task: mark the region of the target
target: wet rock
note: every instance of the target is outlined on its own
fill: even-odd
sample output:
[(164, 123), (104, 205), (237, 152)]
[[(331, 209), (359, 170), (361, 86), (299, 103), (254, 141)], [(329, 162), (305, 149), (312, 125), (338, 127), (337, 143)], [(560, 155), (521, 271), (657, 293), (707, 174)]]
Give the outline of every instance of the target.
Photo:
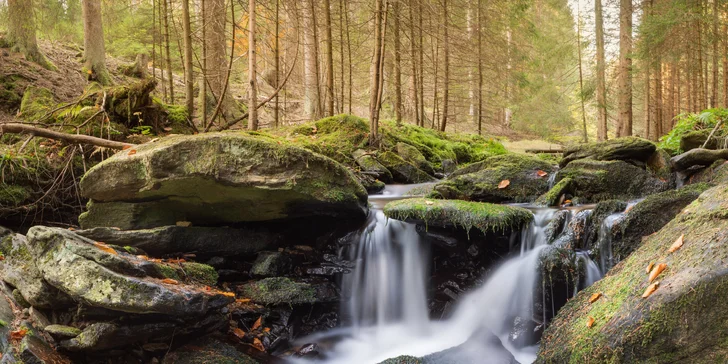
[(314, 343), (309, 343), (311, 344), (306, 344), (301, 347), (294, 355), (298, 357), (310, 358), (314, 358), (319, 356), (319, 349), (318, 345)]
[(292, 262), (289, 256), (281, 252), (260, 252), (257, 257), (250, 271), (252, 275), (270, 277), (288, 274), (292, 269)]
[(533, 214), (528, 210), (518, 207), (485, 203), (454, 200), (442, 200), (417, 198), (389, 202), (384, 208), (384, 212), (387, 217), (402, 221), (423, 224), (427, 226), (455, 228), (463, 229), (469, 232), (471, 228), (476, 228), (485, 234), (492, 231), (509, 231), (518, 230), (533, 219)]
[(675, 176), (673, 175), (670, 161), (671, 155), (665, 150), (659, 147), (646, 162), (647, 169), (653, 173), (657, 178), (670, 182), (670, 186), (673, 187), (674, 185)]
[(486, 362), (496, 364), (517, 364), (518, 362), (506, 348), (497, 336), (487, 329), (482, 329), (477, 331), (464, 343), (455, 347), (436, 353), (428, 355), (420, 359), (422, 361), (399, 361), (402, 357), (394, 359), (388, 359), (393, 361), (386, 361), (383, 363), (392, 364), (396, 364), (400, 363), (407, 364), (421, 363), (426, 364), (444, 364), (467, 363), (475, 363)]
[(547, 192), (539, 197), (535, 202), (535, 204), (543, 206), (559, 206), (563, 204), (571, 195), (574, 187), (574, 183), (573, 179), (569, 177), (565, 177), (559, 181)]
[(70, 359), (61, 354), (56, 351), (47, 343), (41, 338), (35, 335), (26, 335), (22, 340), (20, 344), (19, 355), (20, 362), (26, 364), (69, 364), (73, 362)]
[(150, 262), (127, 254), (121, 254), (98, 248), (94, 242), (63, 229), (35, 226), (28, 231), (28, 239), (32, 254), (43, 277), (48, 283), (74, 298), (94, 306), (130, 313), (162, 313), (168, 315), (191, 316), (200, 316), (212, 309), (223, 307), (234, 299), (216, 291), (208, 292), (202, 287), (165, 283), (161, 280), (143, 275)]
[(387, 152), (381, 153), (377, 156), (377, 160), (389, 170), (391, 171), (395, 182), (408, 184), (417, 183), (431, 182), (436, 179), (424, 171), (423, 171), (414, 165), (406, 161), (396, 154), (388, 150)]
[[(590, 250), (594, 248), (598, 248), (598, 242), (604, 220), (611, 215), (624, 212), (627, 207), (627, 203), (619, 200), (608, 200), (597, 203), (591, 216), (583, 246), (585, 250)], [(612, 234), (612, 231), (604, 233)]]
[[(728, 186), (720, 185), (704, 192), (658, 232), (646, 238), (639, 248), (612, 269), (608, 275), (590, 287), (580, 292), (564, 306), (544, 334), (539, 352), (537, 363), (634, 362), (676, 362), (687, 361), (697, 363), (722, 362), (726, 358), (725, 343), (728, 338), (728, 303), (726, 287), (728, 283), (728, 261), (725, 248), (728, 243)], [(648, 286), (645, 270), (649, 264), (667, 263), (667, 269), (656, 278), (659, 283), (657, 290), (646, 298), (641, 298)], [(668, 249), (680, 236), (684, 236), (684, 245), (678, 250), (669, 254)], [(605, 297), (589, 304), (590, 296), (599, 292)], [(595, 318), (595, 324), (589, 329), (586, 324), (590, 316)]]
[(611, 199), (628, 200), (663, 191), (669, 188), (669, 183), (653, 176), (650, 172), (620, 160), (606, 161), (601, 161), (582, 159), (570, 163), (567, 167), (559, 171), (556, 177), (557, 182), (570, 178), (571, 182), (568, 189), (568, 193), (574, 196), (574, 201), (580, 203), (593, 203)]
[(59, 325), (47, 325), (43, 330), (53, 336), (53, 337), (65, 339), (72, 338), (76, 337), (82, 333), (82, 330), (71, 326)]
[[(188, 221), (195, 225), (218, 225), (252, 221), (262, 221), (286, 218), (323, 215), (362, 218), (366, 216), (366, 192), (350, 171), (331, 159), (300, 148), (280, 145), (263, 137), (252, 136), (244, 133), (208, 133), (199, 135), (167, 137), (162, 141), (140, 145), (135, 148), (136, 153), (120, 152), (89, 170), (80, 182), (82, 195), (94, 201), (92, 207), (78, 219), (83, 227), (114, 226), (128, 230), (149, 228), (166, 225), (175, 225), (177, 221)], [(119, 215), (106, 215), (115, 210)]]
[(425, 363), (422, 359), (415, 357), (407, 355), (403, 355), (395, 358), (391, 358), (384, 361), (378, 364), (423, 364)]
[(22, 296), (23, 301), (27, 301), (31, 305), (42, 308), (59, 308), (67, 306), (74, 302), (71, 298), (47, 282), (34, 262), (34, 257), (30, 249), (29, 243), (26, 237), (18, 234), (10, 234), (0, 239), (0, 251), (4, 257), (4, 260), (0, 261), (0, 276), (2, 280), (17, 288)]
[(409, 163), (415, 166), (426, 173), (434, 176), (435, 172), (432, 166), (427, 160), (423, 154), (415, 147), (409, 144), (401, 142), (398, 142), (395, 147), (396, 149), (397, 155)]
[(707, 183), (712, 185), (716, 185), (724, 183), (728, 183), (728, 161), (723, 159), (719, 159), (710, 166), (691, 175), (686, 182), (688, 184), (703, 183)]
[(601, 142), (586, 143), (567, 148), (559, 165), (563, 168), (573, 161), (581, 159), (588, 159), (602, 161), (613, 161), (617, 160), (630, 162), (628, 161), (646, 162), (656, 150), (655, 144), (647, 140), (636, 137), (624, 137)]
[(246, 283), (236, 289), (241, 297), (250, 298), (253, 302), (266, 305), (275, 305), (280, 303), (284, 303), (294, 305), (319, 303), (334, 302), (339, 300), (339, 295), (338, 290), (333, 284), (326, 280), (296, 280), (284, 277), (275, 277)]
[(446, 175), (448, 175), (454, 172), (457, 168), (457, 163), (455, 160), (449, 159), (443, 159), (441, 164), (442, 166), (442, 172)]
[[(439, 183), (434, 188), (435, 192), (445, 199), (457, 199), (496, 203), (505, 202), (528, 202), (533, 201), (548, 190), (549, 185), (547, 176), (540, 176), (540, 171), (552, 173), (555, 167), (536, 157), (514, 154), (507, 154), (488, 158), (481, 162), (475, 163), (455, 171), (445, 180)], [(504, 188), (498, 188), (502, 180), (510, 180), (509, 185)]]
[(162, 362), (164, 364), (187, 364), (210, 363), (227, 363), (250, 364), (256, 364), (262, 362), (252, 358), (236, 347), (219, 338), (212, 336), (208, 336), (190, 343), (175, 350), (166, 356)]
[(376, 160), (373, 154), (361, 149), (359, 149), (353, 152), (352, 156), (361, 169), (368, 174), (372, 175), (375, 178), (385, 183), (390, 183), (394, 180), (392, 174), (389, 170)]
[(571, 215), (571, 212), (567, 210), (560, 210), (555, 213), (551, 220), (548, 224), (544, 229), (545, 239), (547, 243), (553, 242), (564, 230), (568, 222)]

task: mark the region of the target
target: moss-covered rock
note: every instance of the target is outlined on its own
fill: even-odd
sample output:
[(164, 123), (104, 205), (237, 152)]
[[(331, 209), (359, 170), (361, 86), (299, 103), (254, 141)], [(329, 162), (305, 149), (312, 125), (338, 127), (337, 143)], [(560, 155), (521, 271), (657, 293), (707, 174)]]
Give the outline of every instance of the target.
[(434, 177), (416, 167), (416, 166), (406, 161), (393, 152), (388, 151), (379, 154), (376, 159), (392, 173), (393, 178), (395, 182), (410, 184), (413, 183), (421, 183), (435, 181)]
[(52, 109), (55, 105), (53, 94), (49, 89), (41, 87), (28, 86), (24, 92), (20, 107), (20, 115), (24, 120), (31, 121), (37, 121)]
[(352, 155), (357, 165), (365, 172), (372, 175), (375, 178), (385, 183), (390, 183), (394, 180), (392, 174), (389, 170), (376, 160), (373, 154), (361, 149), (357, 149)]
[(411, 356), (405, 355), (394, 358), (391, 358), (384, 361), (378, 364), (424, 364), (424, 361), (423, 361), (419, 358)]
[(563, 168), (573, 161), (580, 159), (589, 159), (603, 161), (617, 160), (646, 162), (656, 149), (656, 145), (648, 140), (635, 137), (624, 137), (601, 142), (597, 142), (581, 144), (567, 148), (559, 165)]
[(561, 204), (566, 200), (566, 196), (572, 191), (573, 187), (573, 178), (567, 177), (562, 179), (552, 187), (549, 191), (542, 195), (536, 200), (536, 204), (540, 205), (551, 206), (557, 206)]
[(264, 279), (257, 281), (252, 281), (238, 287), (238, 293), (242, 297), (251, 299), (255, 303), (269, 305), (275, 305), (280, 303), (284, 303), (294, 305), (335, 302), (339, 299), (339, 295), (338, 291), (334, 285), (327, 281), (304, 281), (283, 277), (273, 277)]
[(387, 217), (402, 221), (419, 223), (435, 227), (449, 227), (460, 228), (470, 231), (473, 227), (484, 233), (495, 231), (511, 231), (520, 229), (526, 224), (533, 220), (533, 214), (528, 210), (518, 207), (485, 203), (454, 200), (440, 200), (420, 198), (405, 199), (388, 203), (384, 208), (384, 212)]
[(31, 194), (26, 187), (21, 186), (17, 185), (8, 185), (4, 183), (0, 183), (0, 205), (7, 207), (10, 206), (18, 206), (30, 198)]
[(669, 182), (660, 180), (647, 171), (621, 160), (601, 161), (582, 159), (570, 163), (567, 167), (559, 171), (556, 177), (557, 184), (564, 179), (571, 178), (568, 188), (559, 192), (574, 195), (574, 201), (580, 203), (592, 203), (611, 199), (628, 200), (663, 191), (669, 188)]
[(208, 336), (190, 343), (177, 349), (166, 355), (162, 363), (165, 364), (196, 364), (200, 363), (215, 364), (256, 364), (260, 362), (253, 359), (232, 345), (226, 342), (220, 338)]
[(409, 144), (401, 142), (398, 142), (395, 147), (396, 147), (396, 154), (406, 161), (415, 166), (419, 169), (430, 175), (434, 175), (435, 172), (432, 166), (426, 159), (422, 153), (415, 147)]
[(713, 185), (728, 183), (728, 160), (720, 159), (715, 161), (712, 165), (690, 176), (687, 182), (688, 184), (703, 183), (707, 183)]
[[(98, 203), (132, 203), (132, 213), (150, 218), (139, 218), (132, 228), (147, 228), (164, 225), (173, 225), (178, 221), (189, 221), (196, 225), (216, 225), (250, 221), (261, 221), (285, 218), (322, 215), (361, 218), (365, 217), (367, 194), (349, 170), (332, 160), (300, 148), (278, 143), (269, 138), (237, 132), (213, 133), (191, 136), (171, 136), (157, 142), (137, 146), (132, 152), (122, 151), (88, 171), (80, 183), (82, 195)], [(81, 221), (83, 227), (113, 226), (113, 216), (97, 216), (109, 205), (103, 205), (104, 209), (92, 207)]]
[(637, 204), (627, 212), (623, 220), (619, 223), (618, 236), (613, 237), (612, 250), (617, 261), (622, 260), (640, 246), (642, 238), (658, 231), (669, 222), (685, 207), (695, 200), (699, 195), (711, 186), (702, 183), (687, 186), (677, 190), (671, 190), (649, 196)]
[[(610, 271), (606, 277), (581, 292), (564, 306), (544, 334), (538, 356), (537, 363), (584, 363), (589, 362), (612, 363), (649, 362), (670, 363), (680, 362), (703, 363), (725, 362), (728, 358), (726, 343), (728, 339), (728, 252), (728, 186), (720, 185), (706, 191), (657, 233), (647, 237), (640, 247)], [(657, 290), (647, 298), (641, 298), (650, 284), (645, 270), (649, 265), (665, 263), (668, 268), (655, 279), (660, 283)], [(684, 245), (672, 254), (668, 250), (680, 236), (684, 236)], [(589, 299), (594, 293), (601, 293), (601, 298), (590, 304)], [(594, 319), (593, 326), (586, 325), (590, 318)]]
[(658, 148), (647, 161), (646, 165), (647, 169), (653, 173), (656, 177), (662, 180), (669, 181), (671, 185), (674, 179), (673, 175), (670, 161), (671, 155), (664, 149)]
[[(712, 130), (706, 129), (702, 129), (698, 130), (692, 130), (687, 132), (681, 136), (680, 141), (680, 149), (685, 152), (697, 148), (702, 148), (709, 135)], [(717, 149), (718, 145), (717, 139), (713, 138), (706, 146), (707, 149)]]
[(195, 262), (181, 262), (181, 268), (185, 274), (185, 278), (190, 281), (209, 286), (216, 286), (219, 276), (216, 270), (212, 267), (208, 265)]
[(282, 252), (275, 251), (275, 252), (270, 251), (259, 253), (251, 268), (250, 273), (257, 276), (270, 277), (284, 275), (289, 273), (293, 267), (290, 257)]
[[(554, 172), (555, 167), (537, 157), (515, 154), (508, 154), (491, 157), (479, 163), (473, 164), (455, 171), (445, 180), (437, 184), (434, 189), (437, 194), (446, 199), (458, 199), (498, 203), (499, 202), (530, 202), (547, 191), (549, 185), (547, 175)], [(505, 188), (499, 188), (499, 184), (506, 179), (510, 182)]]
[(55, 324), (53, 325), (46, 326), (43, 330), (48, 333), (55, 337), (60, 338), (72, 338), (77, 336), (81, 334), (82, 330), (71, 326), (61, 325), (57, 325)]

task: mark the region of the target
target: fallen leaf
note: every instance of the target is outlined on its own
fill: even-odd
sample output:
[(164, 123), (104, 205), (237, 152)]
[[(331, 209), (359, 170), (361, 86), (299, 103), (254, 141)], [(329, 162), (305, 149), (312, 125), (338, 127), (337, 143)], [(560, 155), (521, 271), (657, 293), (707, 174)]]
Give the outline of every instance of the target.
[(102, 242), (94, 242), (94, 245), (101, 250), (111, 254), (114, 255), (118, 255), (118, 254), (114, 249), (110, 247), (106, 244)]
[(255, 322), (252, 327), (251, 330), (252, 331), (258, 329), (262, 324), (262, 316), (260, 316)]
[(590, 316), (589, 317), (587, 324), (587, 327), (590, 328), (593, 326), (595, 322), (595, 318)]
[(149, 260), (149, 257), (145, 255), (137, 255), (136, 257), (143, 260)]
[(654, 263), (652, 262), (650, 262), (646, 269), (646, 273), (649, 274), (652, 270), (654, 266)]
[(642, 296), (642, 298), (646, 298), (648, 297), (656, 291), (659, 286), (659, 282), (655, 282), (650, 285), (649, 285), (645, 291)]
[(242, 329), (238, 328), (234, 328), (233, 330), (233, 334), (240, 339), (242, 339), (245, 337), (246, 333)]
[(253, 343), (253, 347), (262, 352), (266, 351), (265, 350), (265, 348), (262, 343), (258, 338), (254, 338)]
[(573, 202), (569, 199), (566, 200), (562, 203), (565, 205), (571, 204)]
[(191, 226), (192, 223), (189, 221), (177, 221), (176, 224), (176, 226), (181, 227), (187, 227)]
[(668, 251), (670, 252), (668, 253), (672, 253), (678, 250), (683, 246), (684, 242), (684, 234), (683, 234), (671, 245)]
[(122, 150), (127, 150), (131, 148), (133, 146), (129, 145), (124, 145), (122, 148)]
[(654, 281), (657, 277), (662, 272), (667, 268), (667, 264), (663, 263), (661, 263), (654, 267), (649, 276), (649, 282), (650, 282)]
[(5, 259), (5, 257), (1, 255), (0, 256), (0, 261), (4, 261)]
[(131, 156), (137, 153), (137, 151), (133, 149), (129, 151), (128, 154), (130, 156)]
[(176, 280), (170, 278), (166, 278), (162, 280), (162, 283), (176, 285), (180, 283)]
[(224, 296), (229, 297), (233, 297), (233, 298), (235, 297), (235, 293), (234, 292), (230, 292), (220, 291), (219, 293)]
[(548, 173), (542, 170), (539, 170), (535, 173), (540, 177), (544, 177), (548, 175)]
[(69, 227), (68, 230), (71, 231), (75, 231), (76, 229), (72, 227)]
[(501, 189), (503, 189), (509, 186), (510, 185), (510, 181), (508, 180), (503, 180), (498, 184), (498, 188)]
[(187, 260), (179, 258), (181, 259), (168, 259), (167, 262), (173, 264), (178, 264), (186, 262), (186, 261)]
[(244, 299), (237, 299), (236, 302), (237, 303), (241, 304), (245, 304), (251, 302), (251, 299), (247, 298), (242, 298)]
[(166, 132), (169, 132), (173, 130), (171, 127), (165, 127), (162, 129)]
[(589, 299), (589, 303), (593, 303), (599, 299), (602, 295), (602, 293), (593, 293)]
[(28, 329), (24, 328), (21, 328), (21, 329), (13, 331), (10, 332), (10, 338), (13, 340), (20, 340), (24, 338), (28, 332)]
[(270, 332), (271, 329), (267, 327), (263, 329), (263, 332), (266, 333)]
[(432, 205), (435, 203), (432, 201), (426, 200), (425, 203), (427, 205)]

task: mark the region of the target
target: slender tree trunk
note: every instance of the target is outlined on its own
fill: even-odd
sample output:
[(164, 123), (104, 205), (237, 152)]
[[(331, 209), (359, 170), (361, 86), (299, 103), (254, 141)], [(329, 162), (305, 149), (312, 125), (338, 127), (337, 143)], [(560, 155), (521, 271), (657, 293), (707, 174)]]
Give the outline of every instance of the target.
[(340, 97), (338, 113), (342, 114), (344, 113), (345, 97), (345, 71), (344, 32), (344, 0), (339, 0), (339, 40), (340, 66)]
[(174, 89), (173, 74), (170, 51), (170, 40), (169, 23), (168, 19), (169, 15), (168, 8), (168, 0), (162, 0), (164, 5), (163, 14), (165, 33), (164, 35), (165, 39), (165, 48), (167, 66), (169, 95), (170, 95), (169, 102), (173, 104), (175, 103)]
[(344, 10), (346, 25), (347, 50), (348, 70), (348, 109), (348, 113), (351, 114), (352, 113), (353, 87), (353, 69), (351, 45), (350, 32), (349, 18), (348, 1), (344, 0)]
[(712, 89), (710, 107), (713, 108), (717, 107), (718, 95), (718, 45), (719, 41), (718, 26), (718, 0), (713, 0), (713, 18), (712, 31), (713, 35), (712, 44), (712, 52), (713, 50), (712, 59)]
[[(228, 71), (228, 60), (226, 56), (227, 52), (226, 27), (227, 13), (226, 0), (203, 0), (202, 4), (203, 20), (203, 42), (202, 46), (203, 52), (203, 72), (202, 78), (204, 82), (200, 89), (204, 91), (201, 98), (202, 110), (202, 119), (205, 120), (210, 112), (220, 103), (218, 115), (222, 115), (223, 119), (232, 118), (235, 106), (227, 91), (226, 83)], [(215, 120), (210, 120), (210, 123), (215, 123)]]
[(152, 73), (153, 79), (157, 79), (156, 73), (157, 66), (157, 52), (156, 54), (158, 37), (157, 28), (157, 0), (152, 0), (152, 49)]
[[(471, 117), (473, 121), (477, 123), (476, 102), (476, 87), (474, 67), (468, 62), (467, 68), (468, 72), (468, 98), (469, 104), (468, 113)], [(474, 12), (473, 5), (473, 1), (480, 1), (478, 0), (467, 0), (467, 4), (466, 19), (468, 44), (472, 44), (474, 42), (475, 34), (475, 25), (477, 25), (477, 20), (474, 19)]]
[[(704, 75), (703, 58), (702, 20), (696, 20), (697, 42), (697, 58), (698, 97), (698, 108), (701, 110), (705, 109), (707, 104), (706, 100), (707, 94), (705, 89), (707, 86)], [(697, 14), (702, 17), (703, 13), (702, 6), (702, 0), (697, 0)]]
[(184, 48), (184, 58), (185, 84), (185, 104), (187, 108), (190, 120), (194, 120), (194, 77), (192, 65), (193, 61), (193, 52), (192, 37), (190, 19), (190, 13), (189, 0), (182, 0), (182, 9), (183, 13), (182, 17)]
[(444, 83), (443, 98), (442, 121), (441, 120), (440, 130), (444, 132), (446, 128), (448, 116), (449, 96), (450, 63), (449, 44), (449, 35), (448, 31), (449, 25), (448, 4), (448, 0), (443, 0), (443, 13), (444, 35)]
[[(663, 94), (662, 90), (663, 88), (662, 67), (661, 56), (658, 55), (656, 62), (657, 63), (655, 71), (655, 110), (654, 121), (652, 130), (653, 134), (653, 140), (657, 141), (661, 137), (663, 133)], [(661, 52), (659, 49), (655, 51), (659, 54)]]
[(163, 98), (164, 102), (169, 102), (169, 97), (167, 91), (167, 85), (164, 72), (165, 72), (166, 61), (165, 58), (164, 53), (163, 16), (163, 10), (164, 8), (162, 3), (167, 0), (157, 0), (158, 12), (158, 31), (157, 35), (158, 43), (159, 57), (159, 61), (158, 65), (160, 73), (160, 82), (163, 93)]
[(412, 76), (411, 79), (411, 95), (414, 105), (413, 113), (415, 124), (419, 126), (421, 124), (419, 110), (418, 82), (417, 67), (416, 40), (416, 35), (414, 11), (414, 5), (416, 0), (410, 0), (408, 5), (410, 29), (410, 47), (411, 69)]
[(588, 142), (587, 126), (586, 121), (586, 115), (584, 95), (583, 80), (582, 50), (581, 39), (581, 27), (580, 10), (579, 8), (577, 19), (577, 45), (578, 65), (579, 75), (580, 97), (581, 108), (583, 129), (583, 140), (585, 143)]
[(316, 44), (316, 32), (312, 4), (312, 0), (307, 0), (302, 7), (303, 12), (304, 42), (304, 112), (305, 118), (312, 120), (317, 118), (318, 114), (319, 97), (318, 88), (318, 75), (317, 58), (318, 56)]
[[(274, 45), (275, 69), (275, 73), (274, 78), (275, 88), (279, 88), (280, 66), (280, 32), (279, 28), (280, 22), (280, 17), (279, 10), (280, 0), (275, 0), (275, 41)], [(277, 128), (279, 127), (279, 97), (276, 93), (274, 104), (274, 127)]]
[(256, 0), (249, 0), (249, 27), (248, 31), (249, 35), (249, 49), (248, 53), (249, 65), (249, 73), (248, 77), (249, 81), (250, 94), (248, 110), (248, 130), (258, 130), (257, 95), (257, 87), (256, 56), (257, 52), (256, 47)]
[(334, 115), (334, 88), (333, 55), (333, 48), (332, 29), (330, 5), (330, 0), (324, 0), (325, 32), (326, 37), (325, 41), (326, 45), (326, 101), (327, 105), (326, 110), (326, 116), (330, 116)]
[(618, 136), (628, 136), (632, 135), (632, 124), (633, 120), (632, 103), (632, 5), (632, 0), (620, 0), (620, 40), (619, 63), (619, 80), (618, 84), (619, 94), (619, 125)]
[(644, 68), (645, 68), (644, 91), (644, 134), (645, 132), (644, 138), (649, 139), (653, 139), (651, 136), (651, 108), (650, 110), (651, 102), (651, 91), (650, 87), (651, 67), (645, 63)]
[(478, 0), (477, 17), (477, 28), (478, 50), (478, 91), (477, 95), (478, 101), (477, 119), (478, 131), (478, 135), (482, 135), (482, 127), (483, 105), (483, 47), (482, 43), (483, 21), (483, 17), (482, 0)]
[(378, 143), (378, 133), (379, 109), (378, 100), (380, 80), (379, 76), (380, 68), (382, 44), (383, 41), (382, 36), (383, 31), (382, 27), (383, 19), (383, 0), (375, 0), (374, 37), (375, 41), (373, 59), (373, 70), (370, 85), (370, 127), (369, 142), (370, 146), (376, 146)]
[(207, 27), (215, 20), (211, 19), (208, 19), (208, 17), (212, 18), (209, 9), (205, 8), (214, 0), (200, 0), (200, 4), (202, 39), (201, 37), (202, 49), (201, 71), (199, 76), (200, 80), (199, 88), (200, 88), (199, 98), (200, 102), (200, 113), (202, 124), (204, 129), (207, 129), (207, 118), (208, 114), (207, 107), (209, 102), (208, 97), (208, 90), (207, 86), (209, 81), (208, 77), (210, 70), (207, 63), (208, 43), (208, 34)]
[(397, 125), (401, 125), (402, 121), (402, 96), (401, 73), (401, 53), (400, 30), (400, 0), (393, 0), (393, 14), (394, 20), (393, 24), (394, 50), (395, 61), (394, 68), (395, 77), (394, 81), (395, 85), (395, 117)]
[(110, 85), (112, 82), (111, 77), (107, 70), (105, 62), (105, 45), (103, 33), (101, 10), (101, 0), (83, 0), (84, 34), (84, 48), (85, 68), (90, 80), (98, 81), (101, 85)]
[(418, 17), (418, 21), (419, 25), (418, 29), (419, 41), (418, 45), (419, 57), (419, 81), (418, 81), (420, 101), (419, 103), (420, 109), (420, 126), (423, 127), (425, 126), (425, 107), (424, 84), (424, 47), (423, 24), (423, 6), (422, 1), (418, 1), (419, 6)]
[(54, 70), (55, 66), (47, 60), (45, 56), (41, 53), (37, 44), (35, 23), (33, 11), (33, 2), (29, 0), (7, 0), (8, 18), (8, 41), (12, 46), (12, 50), (23, 54), (27, 60), (34, 62), (48, 69)]
[(728, 109), (728, 20), (724, 20), (722, 28), (723, 51), (722, 60), (723, 68), (722, 66), (723, 78), (723, 107)]
[(608, 128), (607, 123), (608, 119), (606, 89), (606, 79), (605, 75), (606, 71), (605, 52), (603, 21), (602, 0), (595, 0), (595, 16), (596, 38), (596, 54), (597, 72), (596, 76), (597, 90), (598, 128), (598, 140), (603, 141), (608, 139)]

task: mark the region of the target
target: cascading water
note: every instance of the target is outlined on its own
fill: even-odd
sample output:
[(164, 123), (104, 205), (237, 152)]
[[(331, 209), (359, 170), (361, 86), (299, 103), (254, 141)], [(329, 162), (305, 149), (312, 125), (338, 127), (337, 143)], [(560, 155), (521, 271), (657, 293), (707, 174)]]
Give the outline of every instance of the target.
[[(397, 198), (390, 188), (383, 196), (372, 196), (371, 200), (373, 207), (367, 225), (361, 232), (359, 243), (348, 252), (349, 258), (356, 261), (357, 265), (353, 272), (345, 277), (342, 285), (350, 300), (342, 305), (342, 316), (349, 320), (346, 328), (308, 338), (314, 341), (333, 336), (341, 338), (326, 354), (325, 363), (376, 363), (402, 355), (424, 357), (424, 361), (434, 363), (445, 362), (458, 363), (481, 362), (486, 358), (489, 363), (508, 362), (514, 357), (521, 363), (529, 363), (535, 360), (537, 348), (534, 340), (524, 337), (513, 340), (514, 325), (519, 322), (536, 322), (534, 308), (541, 299), (534, 296), (541, 281), (538, 268), (542, 253), (548, 245), (545, 229), (558, 210), (552, 209), (535, 210), (534, 221), (521, 232), (520, 248), (490, 273), (482, 286), (463, 296), (447, 320), (429, 320), (427, 300), (429, 248), (421, 239), (414, 225), (386, 218), (380, 209), (387, 202)], [(602, 276), (594, 263), (584, 254), (579, 256), (587, 267), (585, 280), (589, 285)], [(530, 335), (532, 328), (521, 331), (520, 336)]]

